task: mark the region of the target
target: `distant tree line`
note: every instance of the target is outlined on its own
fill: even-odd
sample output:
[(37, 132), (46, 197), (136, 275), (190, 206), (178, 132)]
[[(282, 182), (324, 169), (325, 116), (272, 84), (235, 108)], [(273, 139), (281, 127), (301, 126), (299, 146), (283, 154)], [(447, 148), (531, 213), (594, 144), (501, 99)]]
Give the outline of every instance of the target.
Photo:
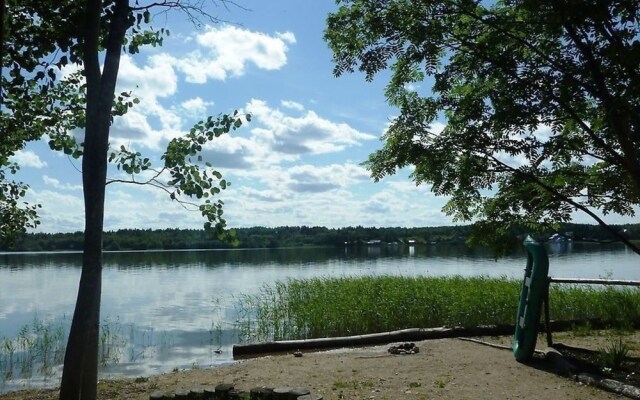
[[(436, 243), (463, 244), (470, 234), (471, 226), (457, 226), (426, 227), (414, 228), (392, 227), (382, 228), (357, 226), (333, 229), (322, 227), (294, 226), (237, 228), (236, 232), (240, 248), (272, 248), (285, 247), (365, 245), (370, 241), (379, 241), (381, 245), (390, 244), (417, 244)], [(219, 249), (232, 247), (229, 243), (221, 241), (202, 230), (188, 229), (123, 229), (104, 233), (104, 249), (108, 251), (130, 250)], [(24, 234), (16, 240), (13, 246), (0, 242), (0, 251), (82, 251), (83, 236), (82, 232), (69, 233), (32, 233)], [(571, 238), (576, 241), (593, 241), (606, 242), (612, 240), (609, 234), (596, 225), (578, 224), (563, 224), (555, 231), (537, 238), (545, 241), (555, 233), (560, 233), (560, 240)], [(640, 223), (615, 226), (619, 231), (631, 240), (640, 240)], [(512, 230), (510, 235), (515, 246), (526, 234), (526, 228)]]

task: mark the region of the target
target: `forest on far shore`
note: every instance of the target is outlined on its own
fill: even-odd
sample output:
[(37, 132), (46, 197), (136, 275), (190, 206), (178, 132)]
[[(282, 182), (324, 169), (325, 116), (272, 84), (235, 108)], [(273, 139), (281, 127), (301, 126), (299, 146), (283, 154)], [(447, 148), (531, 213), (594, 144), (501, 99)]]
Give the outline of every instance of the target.
[[(354, 227), (336, 228), (297, 226), (237, 228), (235, 232), (239, 242), (236, 247), (230, 243), (221, 241), (204, 230), (188, 229), (127, 229), (105, 232), (104, 239), (104, 251), (140, 250), (207, 249), (240, 248), (276, 248), (281, 247), (383, 245), (434, 244), (442, 243), (453, 244), (464, 244), (471, 230), (471, 225), (457, 226), (425, 227), (414, 228), (392, 227), (383, 228), (358, 226)], [(0, 242), (0, 251), (78, 251), (82, 249), (83, 237), (82, 231), (72, 233), (25, 233), (12, 245)], [(541, 238), (548, 240), (565, 240), (569, 237), (576, 241), (610, 241), (608, 234), (597, 225), (579, 224), (563, 224), (559, 230), (564, 236), (554, 236), (554, 231)], [(617, 230), (625, 233), (629, 239), (640, 240), (640, 224), (614, 225)], [(522, 238), (526, 230), (513, 233), (514, 243)]]

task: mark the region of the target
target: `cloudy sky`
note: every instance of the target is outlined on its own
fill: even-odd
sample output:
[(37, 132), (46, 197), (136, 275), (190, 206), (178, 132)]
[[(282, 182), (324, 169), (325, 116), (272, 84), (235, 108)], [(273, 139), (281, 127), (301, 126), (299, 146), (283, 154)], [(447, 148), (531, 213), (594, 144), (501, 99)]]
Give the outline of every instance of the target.
[[(231, 134), (220, 137), (205, 149), (203, 156), (233, 184), (222, 194), (227, 222), (232, 227), (298, 225), (338, 227), (355, 225), (374, 226), (430, 226), (451, 224), (451, 220), (440, 211), (446, 199), (433, 197), (428, 187), (417, 187), (408, 180), (408, 170), (375, 184), (361, 165), (369, 153), (382, 146), (379, 138), (396, 111), (386, 105), (384, 95), (385, 76), (369, 84), (358, 73), (335, 79), (332, 74), (331, 52), (322, 38), (327, 14), (336, 7), (332, 0), (308, 1), (282, 0), (238, 0), (248, 9), (212, 7), (210, 12), (229, 22), (196, 28), (176, 14), (154, 16), (153, 26), (170, 28), (171, 34), (161, 48), (146, 48), (139, 54), (122, 58), (118, 91), (129, 90), (142, 101), (125, 116), (116, 120), (111, 131), (111, 144), (128, 146), (156, 160), (170, 139), (186, 132), (199, 119), (237, 109), (252, 113), (252, 122)], [(23, 167), (19, 177), (32, 186), (29, 200), (43, 204), (40, 232), (61, 232), (83, 230), (80, 162), (50, 150), (44, 141), (32, 144), (15, 157)], [(108, 185), (105, 226), (109, 230), (129, 228), (201, 227), (204, 222), (198, 213), (185, 210), (169, 200), (167, 194), (152, 188), (142, 188), (124, 184)], [(113, 169), (109, 177), (123, 178)]]

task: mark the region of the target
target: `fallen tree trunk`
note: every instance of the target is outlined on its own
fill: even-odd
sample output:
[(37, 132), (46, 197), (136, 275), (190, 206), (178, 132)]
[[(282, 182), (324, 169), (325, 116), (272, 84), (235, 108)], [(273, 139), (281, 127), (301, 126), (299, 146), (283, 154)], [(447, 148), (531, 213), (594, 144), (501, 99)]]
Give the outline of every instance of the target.
[(634, 386), (628, 385), (615, 380), (610, 379), (588, 373), (580, 373), (575, 375), (575, 379), (582, 384), (594, 386), (607, 391), (628, 397), (632, 399), (640, 399), (640, 389)]
[(250, 355), (301, 350), (308, 350), (382, 344), (394, 342), (404, 342), (446, 338), (482, 336), (495, 336), (513, 334), (513, 325), (499, 325), (497, 326), (482, 326), (466, 328), (462, 327), (450, 328), (431, 328), (425, 329), (413, 328), (381, 333), (377, 333), (345, 337), (323, 338), (266, 342), (250, 344), (239, 344), (233, 346), (233, 356)]
[[(448, 338), (484, 336), (493, 336), (512, 335), (514, 331), (514, 325), (492, 325), (472, 327), (458, 327), (450, 328), (446, 327), (434, 328), (412, 328), (394, 331), (342, 337), (322, 338), (299, 340), (289, 340), (244, 344), (237, 344), (233, 346), (233, 357), (245, 356), (301, 350), (310, 350), (383, 344), (395, 342), (401, 342)], [(550, 326), (551, 331), (566, 331), (578, 326), (587, 324), (593, 329), (605, 328), (611, 326), (612, 322), (595, 319), (590, 320), (551, 321)], [(540, 332), (546, 332), (546, 327), (542, 323)], [(638, 321), (633, 321), (633, 326), (638, 327)]]

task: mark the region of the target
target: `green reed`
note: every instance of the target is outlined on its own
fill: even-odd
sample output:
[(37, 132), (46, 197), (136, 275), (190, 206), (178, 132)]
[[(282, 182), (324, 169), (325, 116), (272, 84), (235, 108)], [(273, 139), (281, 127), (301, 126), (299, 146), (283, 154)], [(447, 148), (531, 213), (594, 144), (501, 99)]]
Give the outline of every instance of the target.
[(32, 324), (22, 326), (17, 335), (12, 338), (3, 337), (0, 341), (0, 371), (2, 375), (0, 381), (9, 380), (17, 377), (22, 378), (30, 378), (34, 372), (46, 377), (51, 375), (53, 367), (61, 363), (64, 355), (66, 335), (66, 331), (62, 323), (46, 323), (35, 318)]
[[(10, 384), (16, 380), (28, 382), (34, 378), (52, 379), (59, 377), (65, 353), (70, 321), (65, 318), (55, 321), (42, 320), (35, 316), (32, 323), (21, 326), (15, 336), (7, 337), (0, 334), (0, 393), (6, 384)], [(98, 342), (98, 356), (99, 366), (105, 370), (121, 362), (135, 363), (153, 355), (169, 353), (173, 348), (180, 345), (173, 332), (164, 330), (157, 332), (154, 327), (139, 327), (129, 323), (122, 323), (118, 317), (114, 318), (107, 317), (101, 321)], [(202, 345), (210, 347), (212, 355), (218, 355), (222, 348), (223, 332), (221, 320), (223, 313), (222, 305), (216, 300), (208, 337), (204, 335)]]
[[(501, 278), (448, 276), (438, 277), (361, 276), (357, 277), (327, 277), (307, 279), (293, 279), (264, 286), (257, 294), (241, 296), (239, 303), (239, 328), (244, 341), (293, 339), (361, 334), (394, 330), (412, 327), (471, 326), (501, 324), (513, 324), (519, 299), (521, 280)], [(554, 285), (551, 289), (550, 299), (552, 319), (568, 320), (598, 318), (623, 323), (640, 319), (640, 290), (569, 285)]]

